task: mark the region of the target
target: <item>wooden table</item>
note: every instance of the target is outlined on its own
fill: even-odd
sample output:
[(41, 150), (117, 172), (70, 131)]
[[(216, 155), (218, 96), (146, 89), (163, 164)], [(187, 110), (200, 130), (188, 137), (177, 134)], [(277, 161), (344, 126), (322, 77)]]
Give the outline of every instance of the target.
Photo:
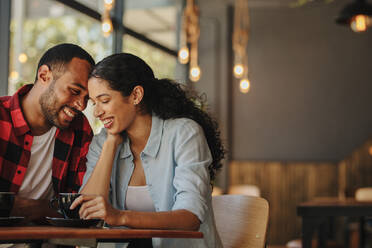
[(48, 226), (18, 226), (16, 227), (0, 227), (0, 239), (2, 243), (20, 243), (41, 242), (47, 240), (61, 240), (70, 241), (66, 243), (71, 246), (71, 241), (84, 240), (90, 240), (89, 244), (99, 242), (128, 242), (134, 239), (161, 238), (203, 238), (203, 233), (196, 231), (168, 230), (131, 229), (91, 228), (72, 228)]
[(297, 206), (297, 215), (302, 216), (302, 248), (311, 248), (311, 242), (314, 232), (318, 230), (319, 241), (318, 246), (322, 248), (325, 247), (326, 237), (326, 224), (330, 217), (336, 217), (340, 216), (351, 217), (355, 217), (372, 216), (372, 202), (363, 202), (357, 201), (353, 198), (340, 199), (338, 198), (320, 198), (307, 202), (303, 203)]

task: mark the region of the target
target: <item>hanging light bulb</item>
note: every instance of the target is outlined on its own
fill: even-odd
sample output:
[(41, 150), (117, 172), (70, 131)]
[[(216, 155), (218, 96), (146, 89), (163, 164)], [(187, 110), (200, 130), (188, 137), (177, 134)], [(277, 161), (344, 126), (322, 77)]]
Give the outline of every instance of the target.
[(105, 37), (108, 37), (110, 35), (113, 30), (113, 26), (111, 20), (109, 18), (105, 18), (102, 22), (101, 27), (103, 33)]
[(368, 0), (355, 0), (354, 2), (345, 6), (341, 11), (339, 16), (336, 20), (337, 23), (341, 25), (349, 26), (354, 32), (358, 32), (358, 33), (366, 31), (372, 24), (372, 5), (371, 5), (366, 1)]
[(244, 72), (244, 68), (243, 64), (239, 63), (237, 65), (236, 63), (234, 67), (233, 71), (234, 69), (234, 74), (236, 78), (241, 78), (243, 76)]
[(187, 46), (185, 46), (181, 48), (178, 53), (178, 59), (181, 64), (187, 64), (189, 61), (189, 50)]
[(248, 92), (250, 88), (250, 83), (248, 79), (246, 78), (245, 78), (241, 80), (240, 83), (240, 91), (243, 93), (248, 93)]
[(114, 0), (104, 0), (104, 3), (105, 9), (110, 10), (111, 10), (114, 4)]
[(110, 15), (110, 12), (114, 5), (115, 0), (104, 0), (104, 10), (103, 14), (101, 18), (102, 21), (101, 25), (101, 29), (103, 33), (104, 37), (108, 37), (112, 32), (113, 30), (113, 26)]
[(178, 53), (178, 59), (181, 64), (185, 64), (189, 63), (189, 79), (194, 82), (196, 82), (200, 79), (201, 73), (200, 67), (198, 65), (198, 43), (200, 34), (199, 17), (199, 10), (194, 0), (187, 0), (185, 8), (183, 12), (182, 23), (180, 35), (180, 49)]
[(199, 81), (201, 75), (201, 71), (199, 66), (194, 66), (193, 68), (192, 66), (189, 72), (189, 77), (191, 81), (195, 82)]
[(362, 32), (366, 31), (367, 28), (370, 24), (370, 19), (367, 15), (363, 15), (361, 14), (353, 17), (350, 23), (350, 25), (351, 29), (355, 32)]
[(233, 29), (232, 42), (234, 54), (234, 62), (233, 73), (235, 78), (240, 79), (239, 86), (240, 92), (245, 93), (249, 91), (250, 87), (250, 83), (248, 79), (248, 56), (247, 51), (250, 29), (250, 20), (249, 15), (248, 0), (235, 0), (234, 11), (234, 25)]

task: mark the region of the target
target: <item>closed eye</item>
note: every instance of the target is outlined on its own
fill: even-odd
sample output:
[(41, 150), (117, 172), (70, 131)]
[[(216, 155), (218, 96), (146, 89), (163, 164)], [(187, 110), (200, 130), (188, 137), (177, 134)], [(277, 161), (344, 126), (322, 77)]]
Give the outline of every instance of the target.
[(80, 94), (80, 90), (72, 89), (70, 89), (71, 93), (74, 95), (79, 95)]

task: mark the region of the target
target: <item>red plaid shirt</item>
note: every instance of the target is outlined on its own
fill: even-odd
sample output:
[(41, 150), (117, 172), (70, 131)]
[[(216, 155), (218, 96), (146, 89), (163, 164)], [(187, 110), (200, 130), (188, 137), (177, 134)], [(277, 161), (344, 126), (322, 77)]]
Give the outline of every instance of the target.
[[(32, 85), (26, 85), (20, 89), (12, 96), (6, 96), (0, 97), (0, 191), (11, 191), (17, 193), (24, 179), (30, 159), (33, 136), (21, 110), (20, 101), (20, 97), (26, 94), (32, 87)], [(86, 156), (93, 134), (90, 126), (85, 116), (79, 114), (66, 130), (57, 129), (55, 136), (55, 144), (52, 165), (52, 178), (53, 188), (56, 193), (61, 192), (77, 192), (82, 183), (83, 176), (86, 170)]]

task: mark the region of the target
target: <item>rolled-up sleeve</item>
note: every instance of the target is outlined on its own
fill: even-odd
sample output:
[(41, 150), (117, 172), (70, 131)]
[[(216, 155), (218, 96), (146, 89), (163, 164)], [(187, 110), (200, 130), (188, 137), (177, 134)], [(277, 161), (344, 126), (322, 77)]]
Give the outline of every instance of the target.
[(208, 170), (208, 166), (212, 163), (212, 157), (203, 131), (199, 125), (194, 121), (188, 120), (177, 131), (175, 142), (175, 163), (176, 161), (175, 174), (173, 184), (176, 190), (175, 196), (175, 203), (172, 210), (184, 209), (189, 211), (196, 215), (203, 224), (206, 212), (208, 207), (207, 202), (210, 192), (210, 179)]

